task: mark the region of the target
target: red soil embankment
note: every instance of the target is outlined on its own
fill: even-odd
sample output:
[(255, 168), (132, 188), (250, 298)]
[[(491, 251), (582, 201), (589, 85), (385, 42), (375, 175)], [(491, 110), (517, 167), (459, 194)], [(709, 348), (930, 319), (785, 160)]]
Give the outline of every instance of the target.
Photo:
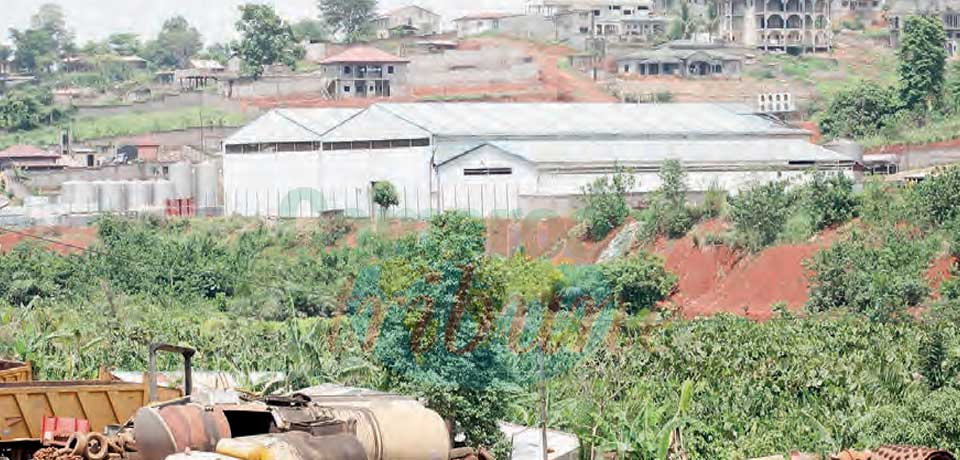
[[(36, 243), (62, 254), (77, 253), (97, 240), (97, 231), (95, 227), (34, 227), (25, 229), (17, 229), (15, 233), (0, 230), (0, 252), (8, 252), (20, 242), (31, 242)], [(59, 242), (64, 244), (58, 244), (42, 240), (38, 238)]]

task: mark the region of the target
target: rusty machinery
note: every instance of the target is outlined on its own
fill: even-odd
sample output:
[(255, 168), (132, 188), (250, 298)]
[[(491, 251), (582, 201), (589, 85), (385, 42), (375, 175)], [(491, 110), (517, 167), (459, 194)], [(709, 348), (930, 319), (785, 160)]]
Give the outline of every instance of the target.
[(479, 459), (472, 449), (452, 449), (446, 424), (438, 415), (415, 400), (361, 396), (327, 400), (300, 394), (289, 397), (271, 397), (228, 404), (201, 405), (189, 397), (143, 408), (116, 433), (109, 436), (97, 433), (72, 437), (67, 447), (42, 449), (34, 458), (38, 460), (212, 460), (445, 460), (452, 458)]

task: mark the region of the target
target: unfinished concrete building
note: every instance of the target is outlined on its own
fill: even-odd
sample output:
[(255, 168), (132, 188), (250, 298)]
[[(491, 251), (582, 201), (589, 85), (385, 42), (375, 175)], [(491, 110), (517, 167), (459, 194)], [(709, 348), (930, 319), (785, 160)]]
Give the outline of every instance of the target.
[(742, 66), (742, 58), (710, 49), (678, 49), (667, 47), (655, 48), (657, 49), (643, 50), (629, 54), (617, 59), (618, 73), (622, 75), (647, 76), (670, 75), (686, 78), (715, 77), (734, 77), (740, 74)]
[(415, 5), (410, 5), (391, 10), (374, 19), (373, 24), (378, 39), (387, 39), (393, 37), (411, 35), (422, 36), (433, 35), (442, 33), (442, 23), (440, 15), (425, 8)]
[(829, 51), (832, 45), (831, 20), (831, 0), (723, 0), (719, 3), (721, 24), (721, 37), (731, 45), (754, 47), (765, 50), (782, 51), (794, 53)]
[(652, 0), (530, 0), (526, 6), (527, 14), (551, 18), (555, 21), (573, 22), (573, 25), (566, 28), (566, 33), (595, 37), (602, 37), (609, 40), (624, 41), (641, 41), (650, 40), (666, 32), (667, 18), (654, 11)]
[(895, 47), (899, 46), (901, 28), (907, 17), (915, 15), (931, 15), (940, 16), (946, 35), (945, 47), (951, 56), (957, 55), (960, 43), (960, 0), (895, 0), (890, 6), (887, 16), (887, 20), (890, 32), (890, 38), (891, 46)]
[(323, 76), (330, 81), (327, 91), (335, 99), (350, 98), (385, 98), (402, 94), (405, 88), (408, 60), (369, 46), (356, 46), (336, 55), (326, 58), (320, 62)]

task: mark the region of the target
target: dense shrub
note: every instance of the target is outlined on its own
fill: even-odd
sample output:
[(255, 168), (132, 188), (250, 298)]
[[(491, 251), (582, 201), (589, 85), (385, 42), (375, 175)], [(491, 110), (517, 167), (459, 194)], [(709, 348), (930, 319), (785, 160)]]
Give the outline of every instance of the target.
[(815, 255), (809, 267), (813, 273), (810, 280), (810, 296), (807, 307), (810, 311), (821, 312), (839, 308), (848, 308), (876, 321), (890, 321), (904, 318), (907, 307), (918, 305), (929, 293), (929, 285), (925, 275), (931, 259), (938, 247), (935, 241), (916, 238), (897, 230), (890, 230), (879, 236), (869, 236), (855, 231), (847, 240), (838, 242)]
[(828, 174), (817, 171), (811, 174), (810, 180), (797, 190), (799, 197), (798, 203), (804, 212), (811, 218), (814, 229), (818, 231), (848, 221), (855, 216), (858, 203), (853, 191), (853, 181), (842, 174)]
[(649, 235), (662, 235), (672, 238), (679, 238), (685, 236), (695, 223), (695, 218), (687, 207), (687, 174), (682, 164), (677, 160), (666, 160), (661, 165), (659, 172), (660, 186), (651, 196), (649, 217), (645, 224), (649, 227), (644, 231)]
[(960, 217), (960, 170), (960, 166), (950, 166), (938, 170), (915, 186), (912, 203), (921, 218), (925, 223), (936, 226), (942, 225)]
[(379, 181), (374, 183), (373, 188), (373, 202), (381, 208), (381, 214), (385, 215), (387, 211), (390, 207), (399, 205), (399, 198), (395, 187), (390, 181)]
[(665, 270), (662, 259), (645, 252), (641, 253), (600, 265), (601, 273), (609, 286), (618, 306), (631, 314), (651, 308), (658, 302), (668, 297), (673, 291), (677, 282), (677, 277)]
[(883, 87), (880, 83), (861, 81), (850, 87), (837, 93), (831, 101), (819, 121), (820, 130), (827, 136), (860, 138), (878, 133), (901, 108), (895, 88)]
[(634, 187), (636, 182), (635, 177), (619, 167), (616, 172), (611, 176), (600, 177), (590, 184), (582, 188), (582, 198), (583, 206), (580, 211), (580, 219), (585, 224), (586, 237), (591, 240), (598, 241), (602, 240), (615, 228), (622, 224), (629, 214), (629, 207), (624, 196)]
[(782, 231), (789, 213), (789, 199), (786, 189), (786, 185), (782, 182), (769, 182), (756, 184), (734, 196), (728, 197), (730, 218), (734, 226), (739, 244), (752, 251), (756, 251), (773, 243)]

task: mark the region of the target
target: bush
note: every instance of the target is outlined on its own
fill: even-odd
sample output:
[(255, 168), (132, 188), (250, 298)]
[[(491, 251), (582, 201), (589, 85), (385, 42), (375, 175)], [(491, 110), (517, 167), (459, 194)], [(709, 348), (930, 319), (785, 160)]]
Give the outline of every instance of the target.
[(816, 254), (808, 266), (812, 272), (807, 308), (815, 313), (841, 308), (847, 308), (865, 315), (873, 321), (890, 321), (904, 318), (907, 307), (918, 305), (929, 292), (926, 270), (937, 246), (933, 240), (916, 239), (899, 230), (890, 230), (873, 239), (855, 231), (848, 240), (836, 243), (829, 248)]
[(318, 226), (313, 235), (313, 239), (316, 244), (327, 247), (335, 245), (339, 240), (345, 236), (352, 230), (352, 226), (342, 214), (334, 216), (320, 219)]
[(644, 251), (636, 255), (615, 260), (601, 266), (601, 272), (618, 304), (630, 315), (654, 306), (658, 302), (667, 298), (673, 291), (678, 280), (677, 276), (665, 270), (662, 260)]
[(596, 241), (602, 240), (615, 228), (622, 224), (629, 214), (629, 207), (624, 196), (637, 184), (635, 177), (618, 167), (613, 175), (598, 178), (592, 183), (582, 188), (582, 195), (583, 207), (580, 212), (580, 218), (585, 225), (586, 237), (591, 240)]
[(814, 229), (818, 231), (839, 224), (845, 223), (854, 217), (857, 209), (857, 200), (853, 192), (853, 181), (842, 174), (826, 174), (820, 171), (815, 171), (809, 181), (798, 190), (800, 208), (811, 218)]
[(901, 107), (896, 90), (891, 87), (883, 86), (877, 82), (861, 81), (848, 88), (837, 93), (830, 102), (819, 122), (820, 129), (826, 136), (860, 138), (879, 133), (881, 129), (889, 124), (892, 117), (900, 111)]
[(921, 182), (916, 186), (911, 200), (916, 211), (920, 214), (920, 218), (928, 225), (937, 226), (945, 224), (960, 216), (960, 170), (960, 166), (952, 166), (941, 168)]
[(667, 160), (662, 163), (659, 172), (660, 186), (651, 196), (649, 212), (645, 224), (644, 235), (648, 236), (663, 235), (669, 238), (679, 238), (686, 235), (699, 218), (693, 214), (694, 210), (688, 209), (686, 204), (687, 186), (687, 174), (681, 163), (677, 160)]
[(782, 232), (789, 213), (789, 200), (785, 184), (780, 181), (757, 184), (742, 191), (737, 195), (728, 198), (730, 216), (740, 245), (751, 251), (757, 251), (771, 244), (777, 240), (778, 235)]
[(381, 208), (381, 214), (385, 215), (388, 209), (393, 206), (399, 205), (399, 199), (396, 189), (392, 183), (388, 181), (379, 181), (374, 183), (372, 190), (373, 194), (373, 202)]
[(956, 114), (960, 114), (960, 61), (955, 61), (950, 65), (945, 82), (945, 108), (949, 113)]

